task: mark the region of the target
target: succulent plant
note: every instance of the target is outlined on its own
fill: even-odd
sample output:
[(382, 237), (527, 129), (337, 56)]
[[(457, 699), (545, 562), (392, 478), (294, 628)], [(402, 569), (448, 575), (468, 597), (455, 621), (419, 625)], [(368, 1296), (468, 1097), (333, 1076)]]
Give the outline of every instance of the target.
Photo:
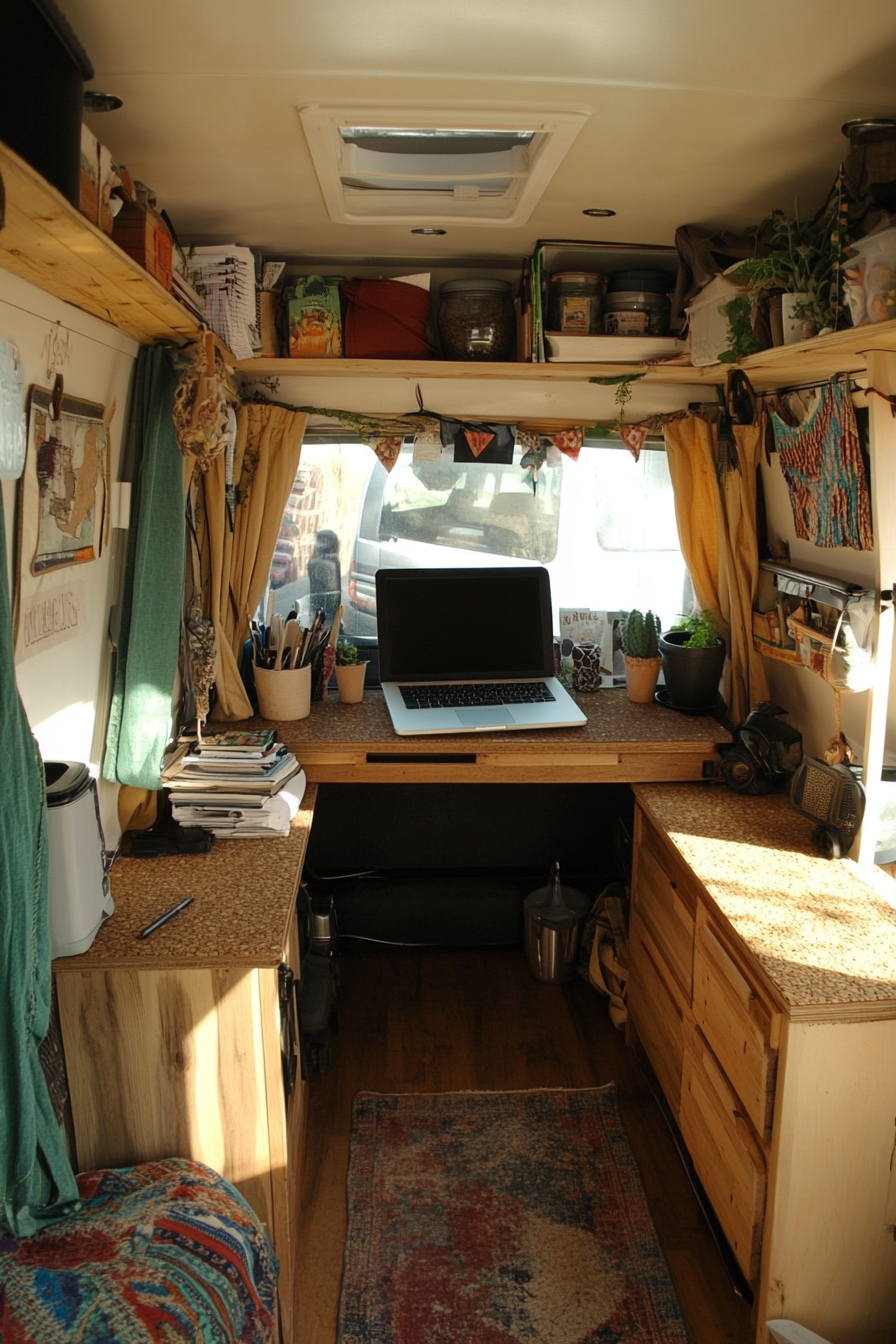
[(357, 646), (350, 641), (346, 640), (337, 641), (336, 648), (336, 656), (335, 661), (337, 666), (352, 666), (360, 664), (362, 661)]
[(660, 619), (649, 610), (644, 614), (637, 609), (632, 609), (626, 618), (621, 633), (623, 653), (627, 656), (637, 658), (660, 658), (658, 640), (660, 629)]

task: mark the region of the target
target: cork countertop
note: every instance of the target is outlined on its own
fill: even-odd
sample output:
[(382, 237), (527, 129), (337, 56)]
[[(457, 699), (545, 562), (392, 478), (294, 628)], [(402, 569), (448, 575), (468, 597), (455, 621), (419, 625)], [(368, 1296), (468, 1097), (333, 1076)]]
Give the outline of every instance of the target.
[(549, 752), (552, 744), (636, 743), (648, 747), (655, 744), (663, 747), (679, 743), (699, 744), (730, 741), (730, 733), (711, 717), (685, 715), (654, 704), (640, 705), (629, 701), (624, 688), (614, 688), (572, 696), (588, 717), (588, 723), (579, 727), (487, 733), (428, 735), (424, 738), (400, 737), (394, 732), (381, 690), (368, 688), (360, 705), (343, 704), (331, 690), (323, 701), (314, 702), (309, 718), (278, 725), (281, 739), (301, 756), (302, 745), (363, 743), (368, 749), (437, 750), (481, 750), (484, 743), (500, 743), (502, 750), (542, 748)]
[[(288, 837), (219, 841), (205, 854), (116, 859), (109, 874), (116, 911), (100, 929), (91, 947), (83, 954), (53, 961), (54, 974), (131, 967), (154, 970), (194, 966), (276, 966), (281, 960), (307, 846), (318, 786), (308, 784)], [(144, 940), (137, 937), (140, 930), (187, 896), (193, 896), (193, 903)]]
[[(795, 811), (784, 793), (758, 797), (739, 795), (719, 785), (683, 784), (673, 786), (649, 784), (635, 787), (636, 800), (669, 838), (701, 883), (722, 916), (738, 934), (795, 1016), (826, 1016), (849, 1005), (849, 1016), (879, 1015), (896, 1016), (896, 883), (882, 873), (867, 880), (853, 862), (829, 860), (820, 854), (811, 838), (812, 822)], [(892, 904), (886, 897), (892, 887)]]

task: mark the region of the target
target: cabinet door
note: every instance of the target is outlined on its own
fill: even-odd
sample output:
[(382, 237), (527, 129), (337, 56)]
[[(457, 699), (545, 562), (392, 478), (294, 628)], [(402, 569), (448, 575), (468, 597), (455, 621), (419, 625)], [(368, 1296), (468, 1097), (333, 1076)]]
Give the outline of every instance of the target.
[(699, 1031), (694, 1033), (685, 1047), (679, 1124), (699, 1179), (712, 1205), (724, 1233), (745, 1276), (752, 1281), (758, 1275), (766, 1188), (766, 1171), (764, 1155), (742, 1113), (738, 1099)]
[(676, 980), (686, 1002), (690, 1003), (693, 984), (693, 949), (696, 899), (689, 881), (678, 863), (661, 849), (654, 832), (642, 818), (634, 877), (633, 906), (639, 913)]
[(629, 972), (628, 1004), (631, 1021), (657, 1076), (674, 1115), (678, 1114), (681, 1085), (683, 1042), (683, 1009), (661, 957), (638, 910), (634, 908), (631, 918), (628, 942)]
[(780, 1016), (734, 960), (702, 910), (698, 919), (695, 949), (694, 1016), (760, 1137), (765, 1141), (770, 1134), (775, 1085)]

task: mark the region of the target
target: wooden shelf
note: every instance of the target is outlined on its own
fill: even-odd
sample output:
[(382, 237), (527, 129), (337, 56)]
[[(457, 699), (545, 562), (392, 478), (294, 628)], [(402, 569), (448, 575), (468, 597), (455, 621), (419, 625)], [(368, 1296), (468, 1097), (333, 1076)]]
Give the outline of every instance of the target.
[(593, 378), (604, 378), (643, 373), (646, 381), (667, 384), (713, 384), (725, 381), (719, 365), (704, 370), (681, 364), (561, 363), (505, 363), (478, 361), (468, 362), (433, 360), (367, 359), (286, 359), (256, 358), (237, 362), (235, 367), (238, 372), (259, 377), (347, 378), (452, 379), (473, 379), (481, 381), (587, 382)]
[(196, 336), (199, 328), (194, 318), (162, 286), (113, 242), (110, 237), (83, 217), (51, 184), (4, 144), (0, 143), (0, 171), (6, 195), (5, 225), (0, 232), (0, 266), (50, 294), (110, 324), (143, 344), (164, 337), (182, 343)]
[[(506, 363), (373, 359), (291, 359), (257, 358), (236, 362), (237, 372), (259, 378), (306, 378), (441, 379), (543, 383), (574, 382), (642, 373), (645, 382), (666, 385), (724, 385), (729, 366), (720, 364), (699, 368), (679, 363), (635, 364), (607, 363)], [(783, 347), (775, 347), (744, 359), (739, 364), (759, 392), (786, 385), (822, 382), (839, 373), (863, 374), (868, 350), (896, 351), (896, 320), (836, 332)]]

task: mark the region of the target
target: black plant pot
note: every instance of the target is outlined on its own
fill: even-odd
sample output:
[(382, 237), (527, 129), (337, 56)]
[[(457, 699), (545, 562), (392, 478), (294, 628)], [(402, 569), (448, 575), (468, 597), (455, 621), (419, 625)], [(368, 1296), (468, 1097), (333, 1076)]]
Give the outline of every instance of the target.
[(717, 702), (726, 653), (725, 643), (720, 639), (708, 647), (683, 648), (690, 635), (688, 631), (671, 630), (660, 635), (659, 642), (664, 680), (668, 699), (671, 705), (682, 708), (711, 710)]

